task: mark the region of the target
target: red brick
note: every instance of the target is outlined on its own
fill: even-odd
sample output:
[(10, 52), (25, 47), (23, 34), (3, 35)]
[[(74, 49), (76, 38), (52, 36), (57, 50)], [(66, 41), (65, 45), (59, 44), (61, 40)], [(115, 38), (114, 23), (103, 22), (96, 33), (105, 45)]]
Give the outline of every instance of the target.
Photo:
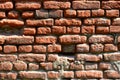
[(61, 45), (57, 44), (52, 44), (48, 45), (48, 50), (46, 51), (51, 52), (61, 52), (62, 48), (61, 50)]
[(68, 9), (69, 10), (65, 10), (64, 13), (64, 17), (71, 17), (69, 18), (73, 17), (76, 17), (77, 13), (76, 14), (76, 10), (72, 10)]
[(32, 44), (34, 41), (34, 37), (32, 36), (9, 36), (7, 37), (6, 38), (6, 44)]
[(47, 10), (39, 9), (41, 10), (36, 10), (36, 17), (39, 18), (48, 18), (49, 16), (48, 10)]
[(1, 62), (0, 65), (0, 72), (2, 70), (7, 71), (10, 70), (8, 71), (12, 70), (13, 66), (12, 63), (8, 62)]
[(73, 9), (99, 9), (100, 7), (100, 2), (98, 1), (73, 1), (72, 4)]
[(120, 26), (120, 18), (117, 18), (113, 19), (112, 25), (116, 26)]
[(48, 61), (53, 62), (57, 60), (58, 58), (58, 54), (48, 54), (47, 59)]
[(110, 33), (120, 33), (120, 26), (110, 26)]
[(2, 12), (1, 10), (0, 14), (0, 18), (5, 18), (6, 16), (5, 12)]
[(40, 9), (41, 7), (41, 6), (40, 2), (28, 2), (22, 1), (24, 2), (17, 2), (15, 5), (16, 9), (19, 10), (29, 10)]
[(89, 54), (91, 55), (87, 54), (77, 54), (76, 57), (77, 60), (82, 60), (94, 62), (98, 62), (102, 60), (102, 56), (100, 55), (93, 55)]
[(24, 19), (29, 18), (33, 18), (34, 16), (34, 12), (30, 11), (26, 11), (22, 13), (22, 18), (26, 18)]
[(94, 34), (95, 32), (95, 26), (82, 26), (82, 30), (81, 33), (84, 34)]
[(52, 33), (55, 34), (65, 34), (66, 32), (66, 27), (64, 26), (53, 26), (52, 29)]
[(26, 25), (29, 26), (52, 26), (53, 24), (53, 19), (46, 19), (36, 20), (32, 20), (28, 19), (30, 20), (26, 20)]
[(70, 8), (71, 5), (70, 2), (66, 2), (58, 1), (60, 2), (56, 1), (44, 1), (44, 5), (43, 3), (45, 9), (65, 9)]
[(81, 24), (81, 20), (75, 19), (56, 19), (55, 21), (55, 25), (60, 26), (80, 26)]
[(118, 43), (120, 43), (120, 36), (118, 36)]
[(49, 27), (39, 27), (37, 30), (37, 34), (50, 34), (51, 32), (51, 28)]
[(4, 79), (8, 76), (7, 75), (6, 73), (0, 73), (0, 79)]
[(13, 9), (13, 3), (9, 1), (8, 2), (4, 2), (0, 3), (0, 9), (5, 10), (9, 10)]
[(79, 43), (85, 43), (87, 39), (86, 36), (73, 35), (64, 35), (59, 37), (60, 43), (64, 44), (68, 44)]
[(89, 52), (89, 45), (85, 44), (79, 44), (76, 46), (77, 52)]
[(48, 73), (47, 71), (47, 75), (49, 79), (58, 79), (60, 76), (61, 75), (57, 72), (53, 71), (49, 71)]
[(45, 61), (46, 57), (45, 58), (45, 54), (34, 54), (30, 53), (28, 54), (20, 54), (18, 57), (19, 60), (30, 62), (41, 62)]
[(96, 79), (104, 77), (103, 76), (103, 75), (102, 71), (93, 70), (95, 71), (91, 70), (93, 71), (77, 71), (75, 72), (76, 78), (82, 78), (95, 79), (96, 77)]
[(79, 34), (80, 32), (80, 27), (76, 27), (75, 26), (71, 27), (67, 27), (67, 33), (72, 34)]
[(97, 70), (98, 68), (97, 64), (95, 63), (86, 63), (85, 66), (85, 70)]
[(118, 47), (113, 44), (105, 44), (104, 51), (107, 52), (113, 52), (118, 51)]
[(74, 72), (72, 71), (64, 71), (63, 73), (63, 77), (66, 78), (74, 78)]
[(49, 11), (49, 17), (54, 18), (62, 18), (63, 16), (63, 11), (61, 10), (53, 10)]
[(120, 74), (116, 71), (110, 70), (106, 70), (104, 73), (104, 78), (115, 78), (119, 79), (120, 78)]
[(17, 47), (13, 45), (5, 45), (4, 48), (4, 53), (13, 53), (17, 52)]
[(84, 66), (80, 63), (81, 64), (70, 63), (70, 70), (83, 70)]
[(106, 10), (106, 16), (109, 17), (119, 17), (119, 10)]
[(120, 53), (118, 52), (113, 52), (115, 53), (108, 54), (104, 54), (103, 56), (105, 61), (119, 61), (120, 59)]
[(1, 45), (0, 47), (0, 51), (1, 53), (3, 49)]
[(53, 63), (49, 62), (48, 63), (42, 62), (44, 63), (40, 63), (40, 68), (44, 69), (45, 70), (53, 70)]
[(20, 20), (14, 19), (3, 19), (1, 20), (0, 21), (0, 26), (8, 25), (9, 26), (18, 28), (16, 27), (22, 27), (24, 24), (24, 22)]
[(111, 64), (109, 63), (101, 62), (103, 63), (99, 63), (99, 69), (102, 70), (107, 70), (111, 68)]
[(29, 70), (38, 70), (39, 69), (39, 65), (34, 63), (29, 63)]
[(118, 1), (102, 1), (102, 8), (105, 9), (119, 9), (120, 7), (119, 3), (120, 5), (120, 2)]
[(91, 52), (95, 53), (99, 53), (103, 52), (104, 48), (104, 45), (103, 44), (99, 44), (95, 43), (97, 44), (91, 44)]
[(17, 60), (17, 56), (15, 55), (6, 55), (0, 54), (0, 62), (8, 61), (12, 61), (10, 62), (15, 61)]
[(32, 52), (32, 46), (30, 45), (20, 45), (18, 48), (18, 52)]
[(96, 10), (92, 10), (92, 16), (94, 17), (98, 17), (101, 16), (99, 17), (104, 16), (105, 13), (104, 10), (100, 9)]
[(36, 33), (36, 29), (34, 28), (24, 28), (23, 30), (23, 34), (26, 35), (35, 35)]
[(56, 43), (57, 38), (53, 36), (37, 36), (36, 39), (36, 43), (41, 44), (47, 44), (52, 43)]
[(90, 10), (78, 10), (77, 13), (77, 17), (84, 18), (92, 16), (91, 15), (91, 14)]
[(4, 44), (6, 36), (1, 36), (0, 39), (0, 44)]
[(34, 45), (33, 48), (33, 52), (38, 53), (45, 53), (46, 51), (46, 46), (42, 45)]
[(89, 39), (89, 43), (113, 43), (113, 39), (114, 40), (112, 36), (106, 35), (92, 35)]
[(17, 73), (14, 73), (11, 72), (7, 73), (7, 79), (9, 79), (10, 80), (10, 79), (14, 80), (17, 79)]
[(19, 74), (20, 78), (35, 79), (39, 79), (37, 78), (42, 79), (44, 80), (46, 77), (46, 73), (44, 72), (32, 71), (20, 71)]
[(20, 14), (16, 11), (12, 11), (8, 12), (8, 18), (17, 19), (18, 19), (19, 15)]
[(105, 34), (109, 33), (109, 27), (97, 27), (96, 29), (96, 33), (99, 34)]
[(19, 61), (15, 61), (17, 62), (13, 62), (14, 69), (18, 71), (26, 70), (27, 68), (27, 64), (25, 62)]

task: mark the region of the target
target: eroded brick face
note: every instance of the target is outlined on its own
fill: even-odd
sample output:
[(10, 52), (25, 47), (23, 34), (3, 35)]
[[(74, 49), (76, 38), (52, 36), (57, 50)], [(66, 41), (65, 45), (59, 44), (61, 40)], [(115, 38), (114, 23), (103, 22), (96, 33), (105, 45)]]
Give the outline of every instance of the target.
[(0, 80), (120, 80), (120, 10), (120, 0), (0, 0)]

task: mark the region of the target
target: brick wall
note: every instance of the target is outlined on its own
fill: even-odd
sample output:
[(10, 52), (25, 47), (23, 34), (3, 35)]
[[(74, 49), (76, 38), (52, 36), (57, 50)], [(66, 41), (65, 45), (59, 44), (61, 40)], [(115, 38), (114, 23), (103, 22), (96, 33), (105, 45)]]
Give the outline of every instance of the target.
[(120, 0), (0, 0), (0, 80), (58, 80), (94, 80), (92, 79), (99, 80), (107, 80), (120, 79), (120, 73), (119, 75), (120, 65), (120, 35), (119, 37), (120, 29), (120, 15), (119, 11), (120, 7)]

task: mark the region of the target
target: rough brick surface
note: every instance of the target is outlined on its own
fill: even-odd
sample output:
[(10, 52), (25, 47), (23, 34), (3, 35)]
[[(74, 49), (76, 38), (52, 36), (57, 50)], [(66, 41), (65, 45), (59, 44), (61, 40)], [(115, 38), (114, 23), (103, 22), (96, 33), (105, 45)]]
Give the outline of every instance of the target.
[(0, 80), (120, 80), (120, 0), (0, 0)]

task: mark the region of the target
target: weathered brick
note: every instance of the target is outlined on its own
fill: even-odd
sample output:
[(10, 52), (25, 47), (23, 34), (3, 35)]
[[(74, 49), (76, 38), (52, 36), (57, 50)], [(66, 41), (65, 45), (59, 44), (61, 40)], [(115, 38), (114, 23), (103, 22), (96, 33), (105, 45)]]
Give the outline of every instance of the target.
[(12, 63), (8, 62), (1, 62), (0, 65), (0, 71), (3, 70), (3, 71), (7, 71), (10, 70), (8, 71), (12, 70), (13, 66)]
[(109, 17), (119, 17), (119, 10), (106, 10), (106, 16)]
[(104, 73), (104, 78), (118, 78), (119, 79), (120, 78), (120, 74), (116, 71), (110, 70), (106, 70)]
[(54, 18), (62, 18), (63, 16), (63, 11), (61, 10), (53, 10), (49, 11), (49, 17)]
[(77, 19), (56, 19), (55, 21), (55, 25), (60, 26), (80, 26), (81, 24), (81, 20)]
[(29, 68), (27, 69), (32, 70), (38, 70), (39, 69), (39, 65), (35, 63), (29, 63)]
[(57, 60), (58, 60), (58, 54), (48, 54), (47, 59), (48, 61), (53, 62)]
[(20, 14), (16, 11), (12, 11), (8, 12), (8, 18), (14, 19), (18, 19), (19, 15)]
[(25, 62), (19, 61), (15, 61), (17, 62), (13, 62), (13, 67), (14, 69), (20, 71), (28, 69), (27, 68), (27, 64)]
[(17, 27), (15, 28), (19, 27), (22, 27), (24, 24), (24, 22), (20, 20), (14, 19), (4, 19), (0, 20), (0, 26), (4, 26), (7, 25), (13, 27)]
[(1, 45), (0, 47), (0, 51), (1, 53), (3, 49)]
[(36, 10), (36, 17), (39, 18), (48, 18), (49, 17), (48, 10), (44, 10), (40, 9), (42, 10)]
[(49, 27), (40, 27), (38, 28), (37, 29), (37, 34), (50, 34), (51, 32), (51, 28)]
[(32, 20), (28, 19), (27, 21), (26, 19), (26, 25), (29, 26), (52, 26), (53, 24), (53, 19), (44, 19), (36, 20)]
[(36, 29), (34, 28), (24, 28), (23, 30), (23, 34), (26, 35), (35, 35), (36, 33)]
[(5, 45), (4, 48), (4, 53), (13, 53), (17, 52), (17, 47), (13, 45)]
[(100, 7), (100, 2), (98, 1), (73, 1), (72, 4), (73, 9), (99, 9)]
[(56, 1), (44, 1), (44, 5), (43, 3), (45, 9), (66, 9), (70, 8), (71, 5), (70, 2), (66, 2), (58, 1), (60, 2)]
[(56, 44), (52, 44), (48, 45), (47, 49), (48, 48), (47, 52), (61, 52), (62, 51), (61, 46), (62, 45)]
[(81, 33), (84, 34), (94, 34), (95, 32), (95, 26), (82, 26), (82, 30)]
[(45, 70), (53, 70), (53, 63), (49, 62), (45, 63), (46, 62), (42, 62), (41, 64), (40, 62), (40, 68), (44, 69)]
[(120, 5), (120, 1), (102, 1), (102, 8), (105, 9), (119, 9), (120, 7), (119, 3)]
[(116, 18), (114, 19), (113, 20), (112, 25), (117, 26), (119, 26), (120, 24), (120, 18)]
[(79, 44), (76, 46), (77, 52), (89, 52), (89, 45), (87, 44)]
[(89, 39), (89, 43), (113, 43), (113, 39), (114, 40), (112, 36), (108, 35), (92, 35)]
[(120, 59), (120, 53), (118, 52), (113, 52), (115, 53), (105, 54), (103, 56), (105, 61), (119, 61)]
[(15, 55), (6, 55), (0, 54), (0, 62), (9, 61), (11, 61), (12, 62), (17, 60), (17, 56)]
[(85, 66), (85, 70), (97, 70), (98, 69), (98, 65), (95, 63), (86, 63)]
[(96, 33), (99, 34), (106, 34), (110, 32), (109, 29), (109, 27), (97, 27), (96, 29)]
[(74, 78), (74, 72), (72, 71), (64, 71), (63, 73), (63, 77), (66, 78)]
[(32, 36), (9, 36), (7, 37), (6, 38), (6, 44), (32, 44), (34, 41), (34, 37)]
[(46, 73), (44, 72), (32, 71), (20, 71), (19, 74), (20, 78), (35, 79), (43, 79), (44, 80), (46, 77)]
[(22, 18), (26, 18), (24, 19), (29, 18), (33, 18), (34, 16), (34, 12), (30, 11), (26, 11), (22, 13)]
[(110, 33), (120, 33), (120, 26), (110, 26)]
[(70, 45), (66, 44), (68, 45), (63, 45), (62, 48), (62, 52), (67, 53), (74, 53), (75, 51), (75, 45)]
[(0, 9), (3, 10), (9, 10), (13, 9), (13, 3), (9, 1), (8, 2), (4, 2), (0, 3)]
[(118, 43), (120, 43), (120, 36), (118, 36), (118, 40), (117, 38)]
[(60, 43), (64, 44), (68, 44), (79, 43), (85, 43), (87, 39), (86, 36), (73, 35), (64, 35), (59, 37)]
[(49, 71), (48, 73), (47, 71), (47, 75), (49, 79), (58, 79), (60, 76), (61, 75), (57, 72), (53, 71)]
[(109, 63), (108, 63), (103, 62), (99, 63), (99, 69), (102, 70), (106, 70), (111, 69), (111, 64)]
[(45, 61), (46, 57), (45, 58), (45, 54), (34, 54), (30, 53), (28, 54), (20, 54), (18, 57), (19, 60), (30, 62), (41, 62)]
[(93, 71), (77, 71), (75, 72), (76, 78), (90, 78), (88, 79), (92, 78), (90, 79), (98, 78), (102, 78), (103, 76), (103, 75), (102, 71), (93, 70), (95, 71), (91, 70)]
[(77, 34), (81, 33), (80, 29), (81, 31), (80, 27), (76, 27), (74, 26), (72, 27), (67, 27), (67, 33), (72, 34)]
[(91, 51), (91, 52), (95, 53), (99, 53), (103, 52), (104, 49), (104, 45), (103, 44), (99, 44), (95, 43), (97, 44), (91, 44), (91, 49), (90, 47)]
[(104, 10), (100, 9), (96, 10), (92, 10), (92, 14), (90, 14), (94, 17), (98, 17), (101, 16), (99, 17), (104, 16), (105, 13)]
[(5, 18), (6, 16), (5, 12), (1, 11), (0, 12), (0, 18)]
[(73, 17), (76, 17), (77, 13), (76, 14), (76, 10), (72, 10), (68, 9), (64, 11), (64, 17), (71, 17), (69, 18)]
[(71, 63), (70, 66), (70, 70), (83, 70), (84, 68), (85, 67), (81, 64), (79, 64)]
[(113, 52), (118, 51), (118, 47), (116, 45), (112, 44), (105, 44), (104, 51), (107, 52)]
[(83, 60), (87, 61), (98, 62), (102, 60), (102, 56), (100, 55), (95, 55), (83, 54), (77, 54), (76, 56), (76, 60)]
[(46, 46), (42, 45), (34, 45), (33, 48), (33, 52), (37, 53), (41, 53), (39, 52), (44, 53), (46, 52)]
[(18, 52), (32, 52), (32, 46), (30, 45), (22, 45), (18, 46)]
[(55, 34), (65, 34), (66, 32), (66, 27), (64, 26), (53, 26), (52, 29), (52, 33)]
[(84, 18), (92, 16), (91, 15), (91, 14), (90, 10), (78, 10), (77, 13), (77, 17)]
[(0, 36), (0, 44), (4, 44), (5, 42), (5, 40), (6, 36)]
[(17, 78), (17, 73), (9, 72), (7, 73), (4, 72), (0, 73), (0, 79), (4, 79), (2, 80), (6, 79), (11, 80), (16, 80)]
[(26, 1), (28, 2), (22, 1), (24, 2), (19, 2), (15, 3), (15, 8), (18, 10), (29, 10), (40, 9), (41, 7), (41, 6), (40, 2), (30, 2)]

